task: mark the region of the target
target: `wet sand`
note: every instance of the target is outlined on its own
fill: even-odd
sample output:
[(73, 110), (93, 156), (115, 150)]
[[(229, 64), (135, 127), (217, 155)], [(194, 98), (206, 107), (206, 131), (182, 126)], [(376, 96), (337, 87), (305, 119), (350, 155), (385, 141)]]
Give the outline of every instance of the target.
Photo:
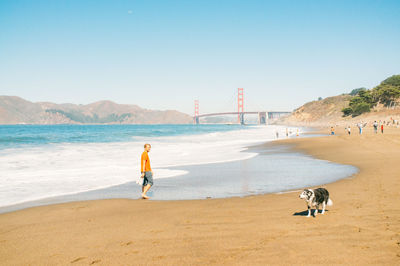
[[(304, 153), (293, 151), (286, 145), (263, 145), (262, 147), (256, 146), (247, 148), (246, 152), (257, 153), (254, 157), (242, 160), (218, 163), (171, 167), (167, 169), (187, 172), (187, 174), (174, 177), (155, 179), (155, 185), (148, 193), (152, 200), (186, 200), (239, 197), (299, 189), (308, 186), (330, 183), (350, 176), (359, 171), (355, 166), (333, 163), (328, 161), (316, 159)], [(127, 183), (96, 190), (47, 198), (35, 201), (30, 201), (18, 204), (0, 207), (0, 214), (32, 207), (78, 201), (109, 199), (139, 199), (141, 188), (136, 182), (132, 181)], [(158, 169), (154, 169), (156, 177)]]
[(334, 204), (324, 216), (320, 214), (315, 218), (305, 218), (306, 204), (297, 197), (300, 192), (234, 198), (184, 201), (154, 201), (119, 199), (77, 202), (37, 207), (0, 215), (0, 265), (53, 265), (58, 264), (89, 265), (221, 265), (310, 264), (314, 263), (359, 265), (366, 264), (400, 265), (400, 130), (387, 128), (384, 135), (374, 135), (371, 129), (366, 129), (364, 135), (345, 135), (283, 140), (270, 145), (292, 145), (294, 149), (310, 154), (318, 158), (356, 166), (361, 171), (351, 178), (325, 185), (329, 191)]

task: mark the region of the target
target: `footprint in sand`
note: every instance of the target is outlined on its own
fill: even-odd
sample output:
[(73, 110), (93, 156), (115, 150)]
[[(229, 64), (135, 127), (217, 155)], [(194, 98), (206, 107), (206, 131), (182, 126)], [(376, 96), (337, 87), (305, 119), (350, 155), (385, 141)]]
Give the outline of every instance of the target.
[(90, 265), (92, 265), (96, 263), (101, 262), (101, 260), (99, 259), (97, 260), (95, 260), (90, 263)]
[(135, 250), (134, 251), (128, 252), (125, 253), (125, 255), (133, 254), (137, 254), (140, 252)]
[(70, 209), (73, 210), (78, 210), (83, 209), (88, 207), (86, 206), (78, 206)]
[(71, 263), (73, 263), (86, 259), (86, 257), (79, 257), (75, 259), (70, 262)]
[(121, 246), (125, 246), (126, 245), (127, 246), (133, 244), (133, 242), (132, 241), (128, 241), (130, 242), (122, 243)]

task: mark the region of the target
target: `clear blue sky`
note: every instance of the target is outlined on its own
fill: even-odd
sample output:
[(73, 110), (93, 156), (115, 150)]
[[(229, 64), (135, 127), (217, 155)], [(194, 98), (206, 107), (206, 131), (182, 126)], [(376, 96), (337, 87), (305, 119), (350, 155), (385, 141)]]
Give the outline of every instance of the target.
[(16, 95), (32, 101), (42, 101), (86, 103), (107, 99), (120, 103), (130, 103), (153, 109), (174, 109), (193, 114), (193, 99), (200, 99), (200, 112), (225, 111), (235, 110), (236, 91), (239, 86), (245, 88), (245, 109), (291, 110), (309, 100), (339, 94), (361, 86), (372, 87), (388, 76), (400, 73), (400, 1), (337, 1), (304, 1), (300, 0), (290, 1), (115, 1), (86, 0), (66, 1), (57, 0), (41, 1), (0, 0), (0, 95)]

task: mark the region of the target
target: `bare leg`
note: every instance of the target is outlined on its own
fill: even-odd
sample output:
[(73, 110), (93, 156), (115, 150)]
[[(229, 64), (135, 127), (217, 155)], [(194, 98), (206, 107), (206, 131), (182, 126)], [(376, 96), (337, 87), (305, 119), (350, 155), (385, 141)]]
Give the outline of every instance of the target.
[(151, 186), (152, 185), (146, 185), (143, 189), (142, 198), (147, 199), (150, 197), (146, 196), (146, 192), (147, 193)]
[(324, 214), (326, 206), (325, 200), (322, 204), (322, 210), (321, 214)]

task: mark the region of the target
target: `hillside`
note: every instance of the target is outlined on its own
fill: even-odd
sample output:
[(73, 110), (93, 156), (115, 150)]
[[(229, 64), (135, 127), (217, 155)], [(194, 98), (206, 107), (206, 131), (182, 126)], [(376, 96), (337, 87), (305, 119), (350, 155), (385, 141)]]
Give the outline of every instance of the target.
[(334, 96), (318, 101), (309, 102), (293, 111), (291, 115), (280, 119), (275, 123), (280, 124), (302, 126), (323, 126), (321, 127), (336, 125), (351, 125), (359, 122), (360, 121), (372, 122), (376, 120), (379, 121), (390, 121), (392, 118), (399, 122), (400, 118), (400, 108), (398, 107), (389, 109), (380, 103), (369, 112), (354, 117), (350, 116), (344, 117), (341, 110), (349, 105), (350, 100), (353, 96), (349, 95), (340, 95), (338, 96)]
[(394, 75), (382, 81), (379, 85), (369, 90), (362, 88), (352, 90), (349, 94), (345, 94), (329, 97), (321, 100), (309, 102), (294, 110), (291, 115), (280, 119), (277, 123), (282, 124), (306, 126), (326, 126), (356, 123), (360, 121), (365, 121), (367, 122), (377, 120), (385, 121), (400, 120), (400, 75)]
[(47, 102), (38, 102), (34, 103), (16, 96), (0, 96), (0, 124), (19, 124), (23, 123), (30, 124), (181, 124), (192, 123), (192, 117), (186, 114), (173, 110), (161, 111), (144, 109), (136, 105), (118, 104), (111, 101), (100, 101), (85, 105), (69, 104), (58, 104)]
[(341, 110), (349, 105), (351, 97), (350, 95), (339, 95), (330, 97), (317, 101), (311, 101), (296, 109), (295, 109), (291, 115), (283, 118), (278, 122), (291, 125), (301, 125), (324, 124), (330, 124), (342, 119), (343, 114)]

